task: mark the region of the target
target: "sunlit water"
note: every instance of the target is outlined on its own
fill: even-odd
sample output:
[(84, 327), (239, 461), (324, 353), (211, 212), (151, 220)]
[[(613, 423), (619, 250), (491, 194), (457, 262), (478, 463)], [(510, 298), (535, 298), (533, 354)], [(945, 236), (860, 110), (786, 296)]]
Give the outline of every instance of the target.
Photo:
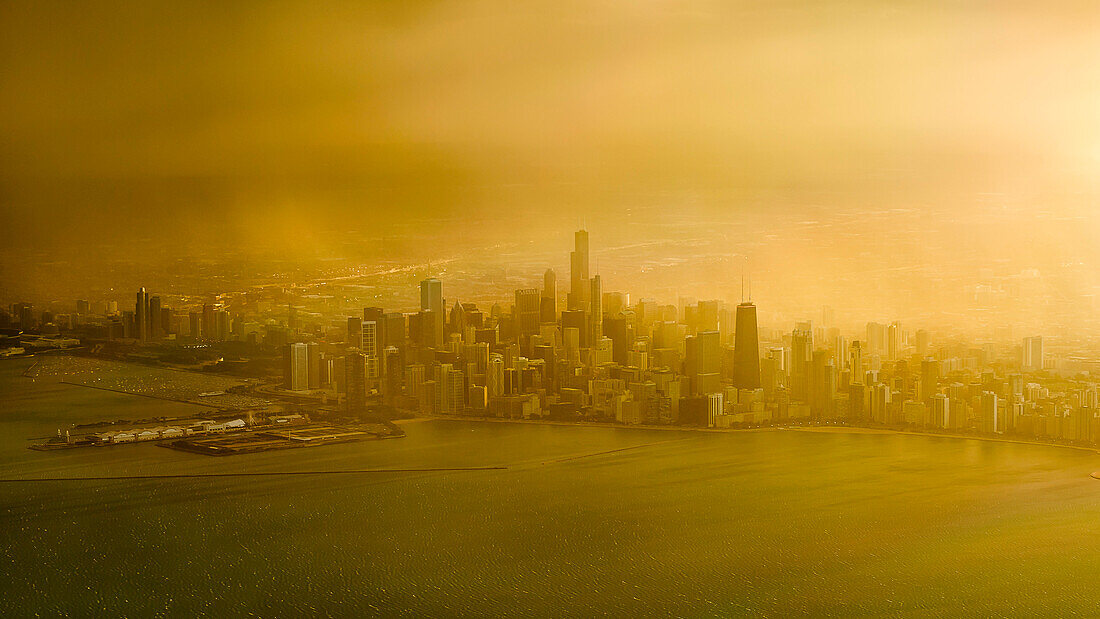
[[(729, 434), (441, 421), (409, 423), (408, 438), (217, 459), (144, 445), (40, 453), (27, 450), (27, 438), (47, 436), (71, 422), (190, 412), (191, 406), (18, 377), (27, 361), (0, 361), (0, 477), (33, 477), (503, 465), (497, 471), (0, 484), (0, 526), (6, 551), (0, 559), (0, 593), (4, 615), (136, 616), (457, 615), (615, 616), (662, 615), (1093, 615), (1099, 609), (1095, 576), (1100, 570), (1100, 483), (1087, 477), (1100, 463), (1096, 454), (1062, 448), (910, 436), (767, 431)], [(573, 459), (635, 445), (635, 449)]]

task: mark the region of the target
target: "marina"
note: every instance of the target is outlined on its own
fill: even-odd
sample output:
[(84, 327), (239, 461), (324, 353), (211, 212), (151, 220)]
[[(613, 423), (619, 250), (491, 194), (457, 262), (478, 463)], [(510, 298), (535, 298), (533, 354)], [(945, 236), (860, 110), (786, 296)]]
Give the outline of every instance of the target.
[(210, 456), (227, 456), (275, 450), (311, 447), (368, 440), (375, 440), (405, 437), (404, 431), (392, 424), (379, 423), (354, 425), (308, 424), (284, 428), (244, 432), (226, 436), (188, 438), (162, 444), (159, 446)]

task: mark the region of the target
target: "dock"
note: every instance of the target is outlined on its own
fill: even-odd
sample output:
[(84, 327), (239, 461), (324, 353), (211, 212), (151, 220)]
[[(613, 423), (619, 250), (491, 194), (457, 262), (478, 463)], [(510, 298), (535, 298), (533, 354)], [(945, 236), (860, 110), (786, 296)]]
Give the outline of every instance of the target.
[(403, 437), (405, 432), (393, 424), (377, 423), (346, 425), (312, 423), (275, 429), (242, 432), (231, 435), (190, 438), (161, 443), (160, 446), (209, 456), (226, 456), (285, 449), (302, 448), (368, 440), (377, 440)]

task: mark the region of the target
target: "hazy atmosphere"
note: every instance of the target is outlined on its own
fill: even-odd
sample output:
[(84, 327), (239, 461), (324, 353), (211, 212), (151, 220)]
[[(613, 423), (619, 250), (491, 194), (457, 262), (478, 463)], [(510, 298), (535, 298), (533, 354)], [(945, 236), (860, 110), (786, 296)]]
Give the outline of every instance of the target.
[[(0, 89), (2, 242), (16, 259), (46, 251), (55, 261), (112, 255), (145, 246), (143, 264), (212, 253), (211, 242), (244, 257), (354, 259), (410, 232), (437, 240), (426, 260), (505, 242), (559, 252), (580, 222), (620, 244), (669, 240), (669, 230), (748, 258), (758, 295), (809, 313), (823, 303), (903, 314), (916, 305), (965, 309), (974, 305), (974, 287), (1037, 268), (1056, 302), (1092, 309), (1097, 257), (1096, 173), (1100, 162), (1099, 10), (1094, 3), (838, 2), (808, 3), (552, 2), (266, 3), (5, 3), (0, 10)], [(9, 267), (0, 272), (0, 295), (52, 298), (71, 295), (50, 285), (75, 270), (86, 285), (101, 275), (80, 265), (62, 264), (52, 272), (38, 254), (35, 282)], [(608, 275), (606, 285), (646, 295), (648, 280), (619, 281)], [(863, 285), (820, 286), (855, 273), (864, 273)], [(667, 245), (655, 252), (690, 261), (699, 256)], [(734, 260), (728, 288), (736, 288), (742, 264)], [(887, 279), (898, 268), (915, 274), (901, 283)], [(594, 257), (610, 245), (593, 242)]]

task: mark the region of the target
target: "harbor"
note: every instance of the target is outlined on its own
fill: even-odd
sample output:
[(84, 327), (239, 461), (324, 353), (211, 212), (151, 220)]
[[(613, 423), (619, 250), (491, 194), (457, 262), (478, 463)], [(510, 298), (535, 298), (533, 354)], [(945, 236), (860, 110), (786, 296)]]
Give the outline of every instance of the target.
[(301, 414), (268, 416), (262, 422), (241, 418), (215, 420), (207, 419), (193, 421), (183, 424), (137, 427), (97, 432), (79, 436), (59, 429), (57, 436), (43, 443), (32, 445), (30, 449), (38, 451), (94, 447), (101, 447), (154, 442), (164, 447), (205, 455), (219, 456), (243, 454), (282, 449), (323, 446), (331, 444), (404, 437), (405, 432), (391, 422), (364, 423), (355, 421), (335, 423), (312, 422)]
[(142, 397), (162, 402), (166, 408), (182, 405), (199, 408), (190, 414), (174, 414), (165, 409), (154, 416), (129, 416), (113, 419), (83, 420), (56, 428), (56, 436), (36, 437), (30, 450), (41, 451), (119, 447), (149, 443), (195, 454), (220, 456), (402, 437), (405, 431), (380, 416), (345, 416), (336, 408), (314, 401), (298, 402), (275, 391), (265, 397), (255, 397), (249, 392), (250, 382), (177, 370), (74, 357), (58, 357), (31, 364), (20, 373), (21, 378), (50, 381), (69, 387), (88, 388), (105, 393)]
[(275, 450), (314, 447), (342, 443), (405, 437), (405, 432), (392, 423), (340, 424), (312, 423), (283, 428), (266, 429), (238, 433), (227, 436), (196, 437), (160, 443), (160, 446), (210, 456), (226, 456)]

